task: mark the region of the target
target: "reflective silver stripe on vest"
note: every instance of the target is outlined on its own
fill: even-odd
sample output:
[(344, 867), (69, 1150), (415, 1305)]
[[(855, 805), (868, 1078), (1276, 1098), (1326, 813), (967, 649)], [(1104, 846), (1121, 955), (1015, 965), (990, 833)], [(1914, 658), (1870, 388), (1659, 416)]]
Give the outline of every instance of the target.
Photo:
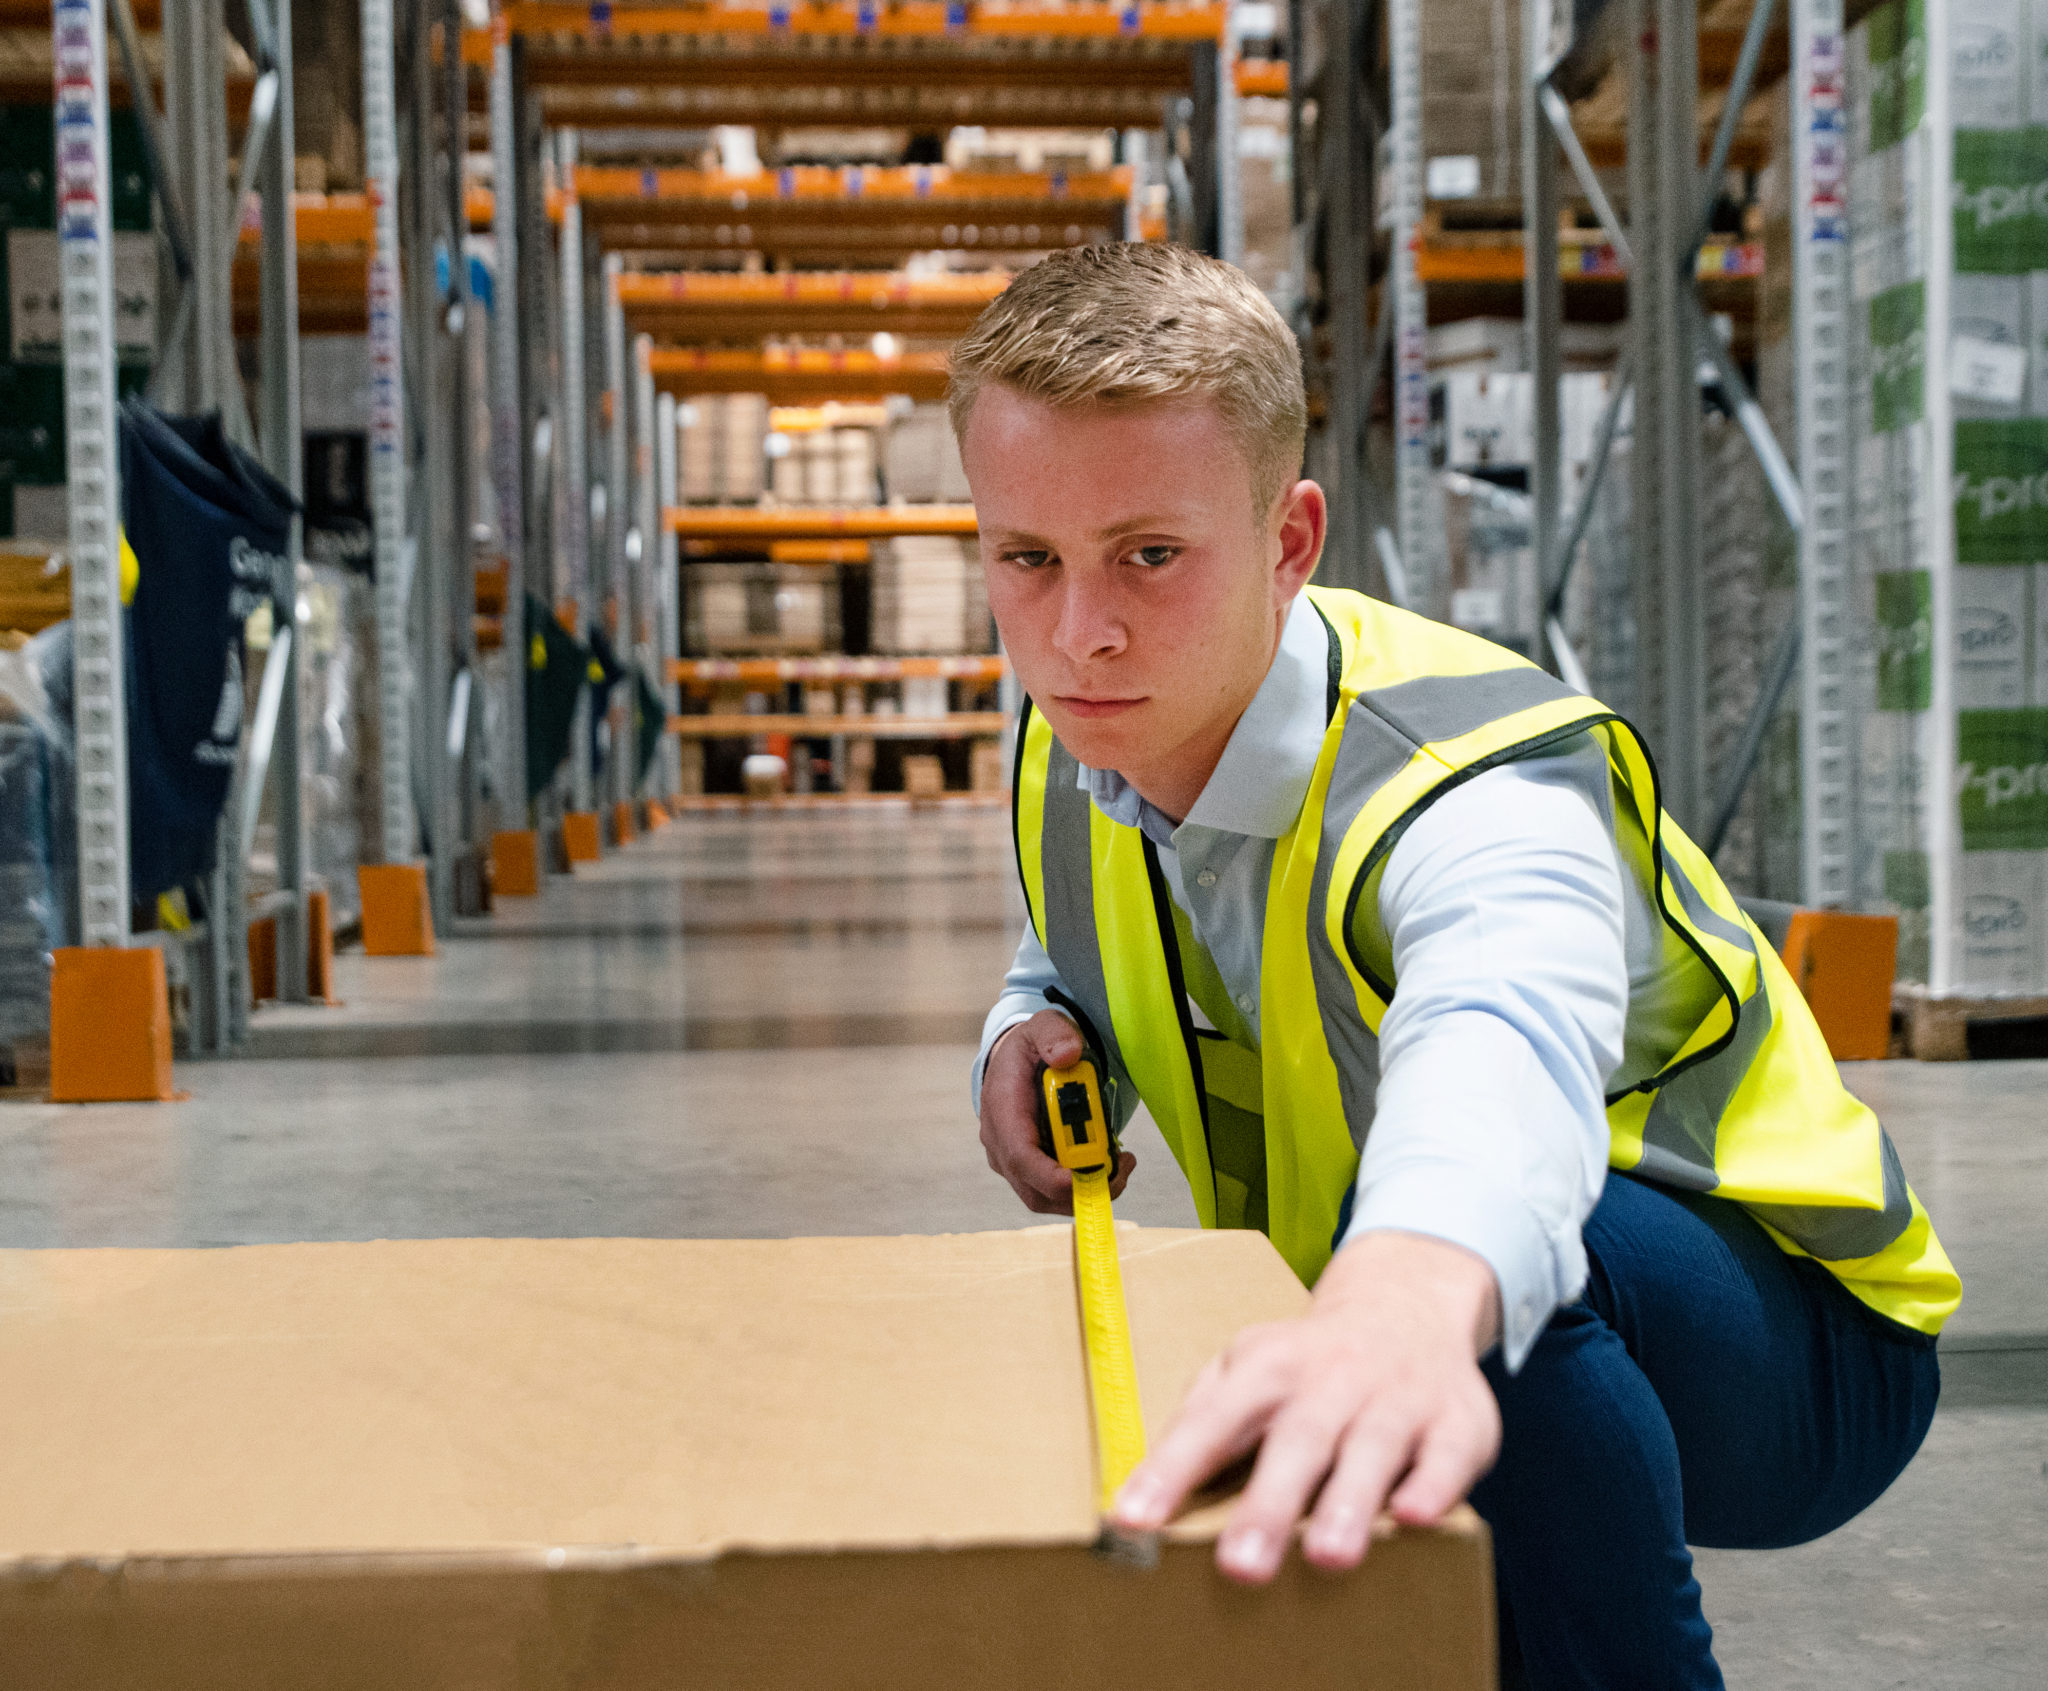
[(1423, 744), (1457, 737), (1534, 706), (1578, 695), (1544, 670), (1516, 667), (1473, 675), (1425, 677), (1359, 695), (1348, 712), (1325, 799), (1316, 864), (1309, 897), (1308, 943), (1323, 1031), (1337, 1071), (1350, 1137), (1361, 1150), (1375, 1114), (1379, 1064), (1378, 1040), (1360, 1015), (1345, 961), (1331, 946), (1325, 921), (1336, 859), (1351, 825), (1375, 795), (1405, 769)]
[(1715, 1161), (1719, 1124), (1732, 1097), (1774, 1024), (1774, 1015), (1767, 993), (1760, 989), (1739, 1007), (1733, 1040), (1711, 1058), (1687, 1068), (1658, 1089), (1645, 1121), (1642, 1158), (1634, 1172), (1684, 1190), (1711, 1192), (1720, 1184)]
[(1728, 944), (1741, 948), (1755, 955), (1755, 948), (1749, 930), (1717, 913), (1676, 864), (1669, 852), (1660, 848), (1660, 857), (1668, 879), (1688, 919), (1697, 927)]
[(1840, 1207), (1748, 1205), (1752, 1213), (1792, 1239), (1814, 1257), (1827, 1263), (1871, 1257), (1895, 1241), (1911, 1223), (1912, 1201), (1899, 1156), (1888, 1135), (1880, 1131), (1884, 1207), (1880, 1210), (1864, 1210)]
[(1326, 918), (1335, 863), (1349, 827), (1373, 795), (1406, 765), (1415, 748), (1377, 715), (1354, 708), (1348, 713), (1326, 796), (1308, 904), (1308, 946), (1323, 1034), (1336, 1068), (1341, 1101), (1352, 1142), (1361, 1151), (1375, 1115), (1379, 1064), (1379, 1042), (1359, 1014), (1346, 963), (1329, 942)]
[(1094, 1024), (1094, 1032), (1103, 1043), (1120, 1099), (1135, 1101), (1137, 1095), (1116, 1043), (1096, 922), (1091, 853), (1091, 798), (1077, 783), (1078, 762), (1055, 737), (1051, 740), (1045, 783), (1041, 837), (1045, 949), (1054, 962), (1063, 986)]
[(1359, 695), (1359, 702), (1418, 746), (1453, 739), (1528, 709), (1580, 694), (1543, 670), (1518, 666), (1490, 672), (1453, 676), (1428, 676)]

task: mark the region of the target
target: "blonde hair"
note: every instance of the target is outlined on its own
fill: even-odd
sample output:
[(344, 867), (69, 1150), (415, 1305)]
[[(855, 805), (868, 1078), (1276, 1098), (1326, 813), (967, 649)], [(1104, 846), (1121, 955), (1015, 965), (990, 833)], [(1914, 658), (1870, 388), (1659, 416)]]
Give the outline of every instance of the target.
[(1301, 466), (1307, 416), (1298, 343), (1275, 307), (1240, 269), (1183, 247), (1153, 243), (1120, 243), (1060, 249), (1022, 273), (980, 316), (950, 356), (948, 407), (955, 435), (963, 438), (975, 402), (984, 386), (996, 382), (1051, 405), (1130, 405), (1191, 396), (1211, 399), (1240, 444), (1250, 468), (1257, 519), (1262, 519)]

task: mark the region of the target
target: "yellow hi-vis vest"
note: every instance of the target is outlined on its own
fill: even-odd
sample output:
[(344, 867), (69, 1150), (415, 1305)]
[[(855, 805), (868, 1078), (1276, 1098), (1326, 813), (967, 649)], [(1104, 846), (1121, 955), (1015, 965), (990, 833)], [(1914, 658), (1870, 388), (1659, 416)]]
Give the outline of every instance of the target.
[(1213, 968), (1167, 891), (1154, 848), (1138, 829), (1111, 821), (1077, 784), (1077, 763), (1028, 703), (1019, 730), (1012, 827), (1031, 920), (1088, 1039), (1116, 1081), (1144, 1100), (1189, 1182), (1204, 1226), (1259, 1226), (1306, 1284), (1327, 1264), (1360, 1157), (1354, 1134), (1371, 1121), (1378, 1030), (1397, 986), (1377, 911), (1379, 879), (1396, 839), (1431, 801), (1481, 770), (1590, 734), (1609, 757), (1616, 847), (1672, 933), (1705, 965), (1698, 1005), (1630, 1001), (1631, 1044), (1659, 1039), (1648, 1078), (1609, 1095), (1610, 1166), (1668, 1186), (1739, 1201), (1788, 1253), (1816, 1258), (1865, 1304), (1904, 1326), (1932, 1334), (1960, 1301), (1960, 1283), (1874, 1114), (1844, 1088), (1815, 1020), (1787, 972), (1700, 851), (1661, 810), (1655, 768), (1638, 734), (1617, 716), (1506, 649), (1348, 591), (1308, 589), (1330, 633), (1329, 727), (1300, 815), (1275, 846), (1264, 918), (1258, 1050), (1195, 1023), (1191, 997), (1216, 1029), (1232, 1025)]

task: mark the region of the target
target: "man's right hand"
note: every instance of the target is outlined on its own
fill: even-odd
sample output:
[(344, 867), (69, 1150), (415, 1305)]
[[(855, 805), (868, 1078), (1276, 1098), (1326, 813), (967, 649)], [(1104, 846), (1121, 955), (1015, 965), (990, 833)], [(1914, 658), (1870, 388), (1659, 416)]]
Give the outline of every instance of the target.
[[(1055, 1010), (1044, 1010), (1006, 1031), (993, 1047), (984, 1072), (980, 1109), (980, 1135), (990, 1166), (1009, 1183), (1029, 1210), (1044, 1214), (1072, 1214), (1072, 1177), (1040, 1145), (1038, 1119), (1042, 1068), (1071, 1066), (1085, 1055), (1084, 1040), (1072, 1020)], [(1137, 1159), (1124, 1151), (1110, 1185), (1113, 1198), (1121, 1194)]]

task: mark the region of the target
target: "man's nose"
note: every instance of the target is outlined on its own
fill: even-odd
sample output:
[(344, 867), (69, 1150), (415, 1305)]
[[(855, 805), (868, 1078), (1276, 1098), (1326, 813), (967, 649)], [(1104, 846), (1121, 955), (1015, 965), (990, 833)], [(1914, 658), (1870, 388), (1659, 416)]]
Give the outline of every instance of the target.
[(1104, 582), (1089, 571), (1064, 572), (1059, 618), (1054, 633), (1054, 645), (1061, 655), (1073, 663), (1114, 656), (1122, 651), (1126, 643), (1126, 630)]

